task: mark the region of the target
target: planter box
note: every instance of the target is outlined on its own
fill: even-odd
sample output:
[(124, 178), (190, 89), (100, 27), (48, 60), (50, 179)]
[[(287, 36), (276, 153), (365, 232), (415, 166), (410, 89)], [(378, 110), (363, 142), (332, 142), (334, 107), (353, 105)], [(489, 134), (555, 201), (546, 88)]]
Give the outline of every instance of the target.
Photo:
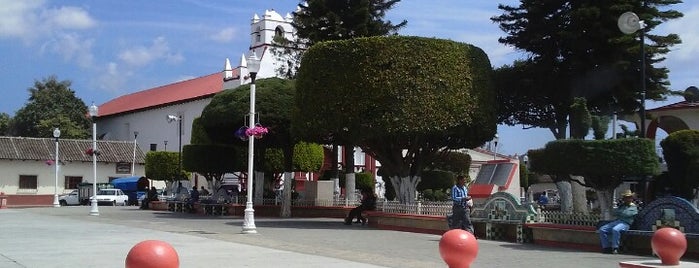
[(164, 201), (152, 201), (150, 202), (149, 203), (149, 209), (154, 210), (160, 211), (164, 211), (168, 210), (168, 203)]
[(539, 223), (534, 224), (525, 224), (525, 227), (531, 230), (533, 241), (536, 244), (558, 247), (575, 248), (588, 251), (600, 251), (601, 248), (599, 240), (599, 236), (594, 227), (584, 226), (577, 226)]

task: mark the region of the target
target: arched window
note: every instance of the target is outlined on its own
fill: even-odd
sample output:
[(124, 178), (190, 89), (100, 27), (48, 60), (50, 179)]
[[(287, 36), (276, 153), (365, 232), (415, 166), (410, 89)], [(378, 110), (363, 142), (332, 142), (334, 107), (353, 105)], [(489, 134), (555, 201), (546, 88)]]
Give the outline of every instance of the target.
[(261, 40), (261, 28), (258, 26), (256, 29), (256, 33), (255, 31), (256, 37), (256, 42), (260, 42)]
[(281, 27), (277, 27), (275, 30), (275, 39), (278, 38), (283, 38), (284, 36), (284, 29)]

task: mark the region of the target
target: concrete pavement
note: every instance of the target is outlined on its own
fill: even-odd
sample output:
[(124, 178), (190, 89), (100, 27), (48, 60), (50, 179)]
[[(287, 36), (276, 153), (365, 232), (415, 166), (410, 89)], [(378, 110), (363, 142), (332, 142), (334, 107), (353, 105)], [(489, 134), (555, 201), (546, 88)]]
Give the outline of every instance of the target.
[[(152, 239), (168, 242), (177, 250), (182, 268), (193, 267), (434, 267), (446, 267), (439, 254), (438, 244), (440, 236), (434, 235), (378, 230), (359, 225), (345, 226), (340, 219), (321, 218), (317, 219), (300, 219), (256, 218), (257, 234), (240, 234), (243, 218), (203, 216), (179, 213), (140, 210), (135, 207), (100, 207), (100, 216), (89, 216), (89, 206), (54, 208), (50, 207), (0, 210), (0, 268), (31, 267), (124, 267), (124, 261), (129, 250), (140, 241)], [(598, 253), (495, 241), (479, 240), (479, 254), (472, 267), (618, 267), (619, 261), (650, 261), (656, 258), (630, 255), (607, 255)]]

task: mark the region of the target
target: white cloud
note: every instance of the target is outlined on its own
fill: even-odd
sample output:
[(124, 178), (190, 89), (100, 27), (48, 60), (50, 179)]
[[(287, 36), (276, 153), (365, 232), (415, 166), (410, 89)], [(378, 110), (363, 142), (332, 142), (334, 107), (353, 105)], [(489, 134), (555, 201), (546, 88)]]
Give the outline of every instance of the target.
[(121, 70), (119, 64), (115, 62), (109, 62), (105, 67), (104, 65), (103, 70), (98, 76), (96, 80), (95, 80), (97, 84), (91, 85), (98, 88), (101, 90), (121, 95), (127, 80), (134, 74), (132, 72), (128, 71)]
[(61, 7), (57, 9), (49, 9), (42, 12), (41, 17), (47, 24), (52, 25), (57, 28), (64, 29), (85, 29), (90, 28), (96, 25), (96, 21), (92, 19), (88, 13), (84, 10), (80, 8), (74, 7)]
[(167, 41), (164, 37), (157, 37), (153, 42), (151, 46), (149, 47), (140, 46), (125, 50), (118, 54), (118, 58), (127, 64), (132, 66), (139, 67), (147, 65), (154, 61), (161, 59), (171, 63), (177, 63), (183, 61), (184, 59), (182, 55), (178, 53), (171, 53), (171, 50)]
[(41, 0), (28, 0), (24, 1), (6, 0), (0, 0), (0, 38), (17, 38), (27, 42), (59, 32), (68, 30), (87, 29), (95, 26), (96, 22), (83, 8), (65, 6), (57, 8), (50, 8), (45, 6), (45, 1)]
[(679, 19), (667, 22), (667, 26), (665, 27), (665, 31), (678, 34), (682, 40), (682, 43), (674, 47), (673, 48), (670, 54), (673, 60), (684, 62), (692, 62), (694, 65), (699, 51), (699, 32), (696, 30), (699, 29), (699, 20), (695, 19), (699, 17), (699, 5), (695, 5), (695, 6), (684, 12), (684, 17)]
[(89, 68), (93, 66), (94, 56), (91, 51), (95, 40), (81, 38), (77, 33), (59, 33), (56, 37), (43, 45), (41, 49), (42, 52), (49, 51), (61, 56), (67, 62), (73, 61), (77, 63), (77, 65), (83, 68)]
[(238, 32), (234, 27), (229, 27), (223, 29), (217, 33), (209, 37), (212, 39), (212, 40), (223, 43), (233, 40)]

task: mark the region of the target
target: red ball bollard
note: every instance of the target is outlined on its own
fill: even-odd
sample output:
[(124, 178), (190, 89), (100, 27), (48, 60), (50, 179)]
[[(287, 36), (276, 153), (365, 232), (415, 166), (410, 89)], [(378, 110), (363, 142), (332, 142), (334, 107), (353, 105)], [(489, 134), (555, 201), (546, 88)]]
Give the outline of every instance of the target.
[(146, 240), (136, 244), (128, 253), (125, 262), (125, 268), (179, 268), (179, 258), (177, 253), (171, 245), (165, 242), (157, 240)]
[(443, 234), (442, 238), (440, 240), (439, 247), (440, 255), (450, 268), (469, 268), (471, 264), (476, 258), (478, 251), (478, 244), (474, 235), (464, 230), (458, 229), (452, 229)]
[(661, 259), (661, 263), (664, 265), (679, 265), (680, 258), (685, 253), (687, 246), (687, 241), (685, 235), (677, 229), (667, 227), (656, 230), (651, 239), (651, 245), (653, 252), (657, 254)]

